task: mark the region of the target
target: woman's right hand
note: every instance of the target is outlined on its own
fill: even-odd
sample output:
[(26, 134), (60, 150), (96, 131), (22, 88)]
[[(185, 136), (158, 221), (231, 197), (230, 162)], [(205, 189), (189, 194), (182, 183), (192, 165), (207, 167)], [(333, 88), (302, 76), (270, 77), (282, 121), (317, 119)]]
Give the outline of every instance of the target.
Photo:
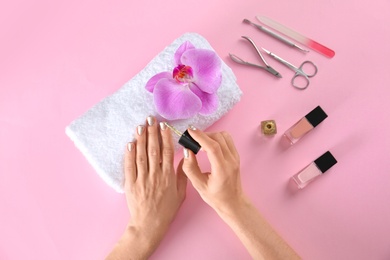
[(205, 133), (197, 129), (192, 128), (188, 129), (190, 134), (201, 146), (203, 151), (206, 152), (211, 165), (211, 172), (202, 173), (199, 167), (195, 155), (189, 149), (184, 149), (184, 160), (182, 168), (184, 172), (204, 201), (219, 213), (232, 209), (242, 204), (244, 197), (241, 185), (240, 174), (240, 161), (239, 156), (232, 139), (230, 135), (226, 132), (210, 133)]
[(206, 173), (202, 173), (198, 165), (195, 155), (190, 150), (184, 149), (184, 160), (182, 168), (186, 175), (205, 202), (211, 206), (218, 214), (232, 229), (241, 241), (251, 255), (253, 259), (301, 259), (288, 244), (273, 229), (246, 196), (243, 194), (240, 177), (240, 168), (239, 157), (231, 137), (226, 132), (216, 133), (204, 133), (199, 130), (189, 130), (190, 135), (201, 145), (203, 150), (206, 152), (211, 165), (211, 172)]

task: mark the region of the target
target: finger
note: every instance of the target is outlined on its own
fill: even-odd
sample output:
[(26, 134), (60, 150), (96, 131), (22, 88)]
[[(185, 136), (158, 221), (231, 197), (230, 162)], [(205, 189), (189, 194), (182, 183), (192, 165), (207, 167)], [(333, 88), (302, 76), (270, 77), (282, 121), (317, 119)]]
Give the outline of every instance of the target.
[(206, 184), (207, 178), (207, 176), (201, 172), (200, 168), (199, 168), (197, 160), (193, 152), (188, 149), (184, 148), (183, 150), (184, 156), (184, 158), (182, 168), (183, 171), (191, 182), (194, 187), (198, 192), (201, 191)]
[(124, 159), (124, 163), (125, 183), (125, 187), (128, 185), (133, 185), (136, 180), (137, 176), (137, 172), (135, 158), (135, 146), (133, 142), (129, 142), (127, 145)]
[(221, 133), (225, 140), (229, 150), (232, 154), (236, 160), (239, 160), (239, 154), (237, 150), (233, 140), (230, 134), (226, 132), (221, 132)]
[(214, 140), (220, 145), (222, 153), (224, 157), (224, 158), (229, 157), (231, 157), (231, 152), (230, 154), (229, 148), (224, 137), (223, 137), (222, 133), (219, 132), (215, 133), (204, 133), (212, 139)]
[(146, 130), (147, 136), (147, 151), (148, 159), (149, 173), (153, 173), (152, 174), (157, 172), (157, 168), (160, 167), (160, 152), (159, 137), (158, 139), (159, 132), (157, 126), (156, 120), (154, 117), (150, 116), (148, 117), (147, 118), (147, 132)]
[(177, 182), (177, 188), (180, 199), (181, 198), (184, 200), (186, 193), (187, 181), (187, 177), (184, 172), (182, 168), (184, 160), (185, 159), (182, 159), (179, 164), (177, 168), (176, 174)]
[(206, 152), (211, 164), (219, 162), (224, 159), (220, 144), (219, 143), (208, 136), (203, 132), (197, 129), (193, 128), (189, 128), (188, 131), (193, 139), (194, 139), (201, 145), (202, 149)]
[(162, 142), (161, 146), (162, 146), (161, 150), (162, 164), (163, 173), (171, 173), (174, 169), (173, 165), (174, 161), (174, 145), (171, 132), (169, 128), (167, 128), (164, 122), (160, 122), (160, 129)]
[(143, 125), (139, 125), (136, 130), (137, 131), (136, 138), (137, 140), (135, 153), (136, 151), (136, 162), (137, 174), (137, 178), (144, 179), (148, 171), (147, 160), (146, 145), (146, 141), (145, 126)]

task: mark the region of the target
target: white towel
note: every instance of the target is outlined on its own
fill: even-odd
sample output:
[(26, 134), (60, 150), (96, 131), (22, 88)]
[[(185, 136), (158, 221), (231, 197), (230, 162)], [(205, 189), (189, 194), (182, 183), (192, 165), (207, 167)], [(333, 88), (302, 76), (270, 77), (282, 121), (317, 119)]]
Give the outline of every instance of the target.
[[(123, 192), (123, 159), (126, 143), (133, 140), (136, 126), (144, 124), (147, 116), (152, 115), (160, 118), (155, 109), (153, 101), (153, 94), (144, 89), (146, 82), (154, 75), (160, 72), (173, 70), (173, 58), (176, 50), (184, 41), (189, 41), (197, 48), (213, 50), (208, 41), (196, 33), (186, 33), (177, 39), (153, 59), (146, 67), (112, 95), (105, 98), (90, 109), (66, 127), (66, 133), (80, 150), (105, 182), (119, 192)], [(190, 124), (204, 130), (224, 115), (240, 100), (242, 92), (236, 83), (236, 77), (230, 68), (222, 60), (222, 83), (217, 93), (219, 100), (218, 109), (210, 115), (204, 116), (198, 115), (189, 119), (169, 122), (179, 130), (184, 132)], [(180, 147), (177, 143), (176, 150)]]

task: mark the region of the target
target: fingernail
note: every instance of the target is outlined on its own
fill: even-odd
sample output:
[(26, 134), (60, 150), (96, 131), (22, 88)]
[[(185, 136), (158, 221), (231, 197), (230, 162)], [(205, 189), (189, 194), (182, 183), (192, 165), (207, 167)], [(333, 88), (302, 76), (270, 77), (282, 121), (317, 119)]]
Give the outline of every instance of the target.
[(198, 129), (192, 125), (189, 125), (189, 127), (190, 129), (195, 131), (196, 130)]
[(160, 129), (164, 131), (166, 128), (165, 122), (161, 122), (159, 123), (160, 125)]
[(134, 143), (130, 142), (127, 144), (127, 148), (129, 152), (131, 152), (133, 148), (133, 144)]
[(142, 135), (144, 131), (145, 127), (146, 126), (140, 125), (137, 127), (137, 131), (138, 135)]
[(152, 116), (148, 116), (147, 118), (147, 122), (149, 126), (152, 126), (154, 123), (154, 118)]
[(189, 158), (189, 153), (188, 149), (184, 148), (183, 149), (184, 158)]

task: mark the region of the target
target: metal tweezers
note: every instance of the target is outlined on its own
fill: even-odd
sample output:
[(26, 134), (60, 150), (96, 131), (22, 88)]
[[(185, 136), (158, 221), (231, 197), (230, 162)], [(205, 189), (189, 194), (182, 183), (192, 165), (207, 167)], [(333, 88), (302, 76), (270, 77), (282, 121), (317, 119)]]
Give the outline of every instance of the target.
[(266, 61), (258, 48), (252, 39), (246, 36), (243, 36), (241, 37), (249, 41), (255, 49), (259, 56), (266, 66), (263, 66), (247, 62), (235, 55), (229, 53), (230, 58), (235, 62), (241, 64), (251, 66), (258, 68), (263, 69), (275, 76), (275, 77), (282, 78), (282, 75), (270, 66)]

